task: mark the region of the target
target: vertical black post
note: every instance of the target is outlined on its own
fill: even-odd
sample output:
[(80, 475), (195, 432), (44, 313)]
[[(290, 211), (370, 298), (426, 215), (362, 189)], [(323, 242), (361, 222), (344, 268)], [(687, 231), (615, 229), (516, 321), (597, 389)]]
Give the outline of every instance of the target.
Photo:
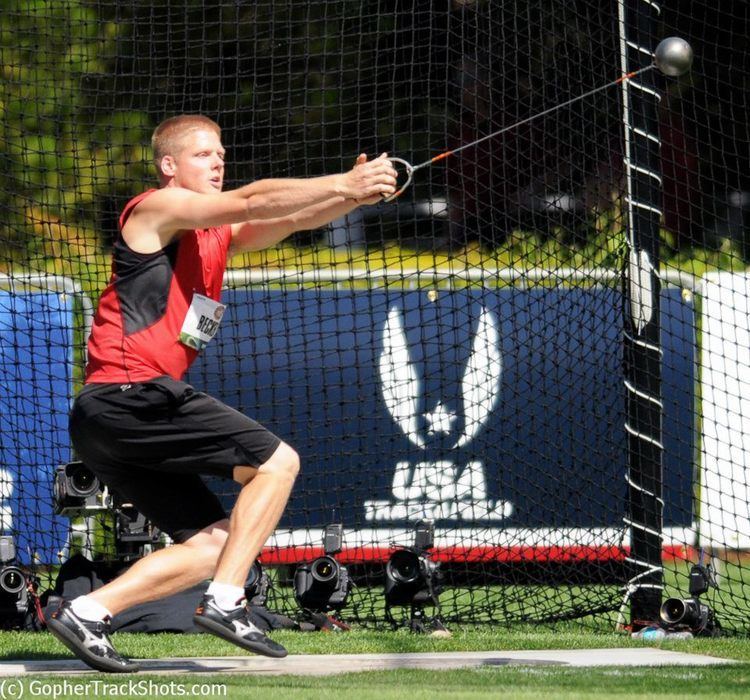
[[(650, 70), (625, 83), (623, 89), (623, 116), (625, 143), (626, 194), (629, 258), (624, 281), (624, 364), (628, 453), (629, 524), (631, 536), (630, 564), (631, 620), (636, 629), (640, 621), (657, 621), (661, 601), (663, 576), (662, 565), (662, 451), (661, 351), (659, 313), (659, 232), (662, 196), (660, 173), (658, 125), (658, 94), (655, 88), (659, 75), (656, 70)], [(643, 0), (620, 0), (620, 26), (623, 72), (629, 72), (650, 64), (656, 43), (654, 35), (660, 9), (655, 2)]]

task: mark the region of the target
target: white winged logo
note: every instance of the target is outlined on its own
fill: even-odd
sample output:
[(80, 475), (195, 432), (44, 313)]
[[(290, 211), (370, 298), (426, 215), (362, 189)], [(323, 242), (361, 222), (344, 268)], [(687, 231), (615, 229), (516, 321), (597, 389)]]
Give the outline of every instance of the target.
[(500, 379), (502, 364), (499, 348), (499, 336), (494, 318), (488, 309), (483, 308), (479, 321), (478, 331), (474, 339), (473, 349), (463, 376), (462, 386), (465, 420), (463, 433), (454, 447), (462, 447), (472, 440), (486, 422), (497, 402), (499, 395)]
[(383, 349), (380, 359), (380, 374), (384, 400), (392, 417), (407, 437), (417, 446), (424, 447), (424, 441), (417, 431), (417, 409), (421, 386), (415, 368), (410, 359), (405, 333), (398, 310), (394, 307), (389, 313), (383, 332)]
[[(502, 363), (499, 348), (499, 334), (494, 316), (488, 309), (482, 308), (471, 354), (463, 374), (462, 383), (463, 410), (465, 419), (462, 433), (451, 447), (460, 448), (469, 443), (486, 423), (498, 401)], [(411, 360), (401, 316), (397, 308), (391, 308), (383, 329), (383, 349), (379, 363), (383, 397), (389, 412), (404, 434), (418, 447), (425, 447), (425, 441), (418, 431), (418, 409), (421, 392), (421, 383), (415, 367)], [(424, 415), (433, 426), (438, 416), (440, 425), (450, 425), (451, 415), (447, 414), (441, 403), (430, 413)]]

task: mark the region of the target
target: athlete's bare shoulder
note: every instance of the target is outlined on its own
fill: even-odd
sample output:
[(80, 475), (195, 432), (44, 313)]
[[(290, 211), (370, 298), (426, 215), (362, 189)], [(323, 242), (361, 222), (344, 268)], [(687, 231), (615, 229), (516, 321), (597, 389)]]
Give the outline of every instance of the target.
[(180, 220), (180, 210), (198, 194), (187, 189), (176, 187), (169, 187), (156, 190), (136, 204), (123, 226), (122, 235), (127, 245), (136, 252), (145, 253), (157, 252), (167, 245), (184, 230)]

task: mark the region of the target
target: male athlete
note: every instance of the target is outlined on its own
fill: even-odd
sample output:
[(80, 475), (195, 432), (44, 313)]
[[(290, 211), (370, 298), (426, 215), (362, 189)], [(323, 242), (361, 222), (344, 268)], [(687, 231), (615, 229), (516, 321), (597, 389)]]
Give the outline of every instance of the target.
[[(270, 247), (295, 231), (313, 229), (395, 192), (396, 174), (385, 154), (369, 162), (362, 154), (348, 173), (307, 179), (267, 179), (222, 193), (225, 154), (218, 125), (202, 115), (183, 115), (162, 121), (153, 134), (152, 145), (161, 187), (138, 195), (125, 206), (114, 246), (112, 280), (101, 296), (89, 342), (85, 384), (73, 406), (70, 418), (71, 441), (83, 462), (107, 485), (174, 540), (174, 545), (145, 556), (119, 577), (90, 594), (63, 603), (47, 622), (50, 631), (88, 665), (105, 672), (134, 672), (138, 665), (116, 653), (108, 636), (111, 617), (128, 608), (182, 591), (208, 578), (213, 578), (194, 616), (195, 624), (249, 651), (278, 658), (287, 651), (258, 630), (248, 619), (243, 587), (251, 565), (279, 521), (300, 466), (296, 452), (260, 424), (181, 381), (186, 370), (217, 331), (224, 309), (219, 300), (227, 255)], [(232, 478), (242, 486), (230, 519), (198, 475), (203, 474)]]

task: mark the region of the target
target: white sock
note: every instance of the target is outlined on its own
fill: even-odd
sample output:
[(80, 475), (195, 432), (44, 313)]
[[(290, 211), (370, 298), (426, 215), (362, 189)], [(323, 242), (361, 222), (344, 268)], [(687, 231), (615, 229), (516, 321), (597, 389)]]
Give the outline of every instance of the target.
[(245, 597), (245, 588), (219, 582), (212, 581), (207, 589), (206, 593), (213, 596), (216, 603), (223, 611), (230, 611), (240, 607)]
[(86, 595), (77, 597), (72, 601), (71, 606), (72, 612), (77, 616), (88, 621), (101, 621), (106, 617), (111, 615), (110, 611), (105, 607)]

